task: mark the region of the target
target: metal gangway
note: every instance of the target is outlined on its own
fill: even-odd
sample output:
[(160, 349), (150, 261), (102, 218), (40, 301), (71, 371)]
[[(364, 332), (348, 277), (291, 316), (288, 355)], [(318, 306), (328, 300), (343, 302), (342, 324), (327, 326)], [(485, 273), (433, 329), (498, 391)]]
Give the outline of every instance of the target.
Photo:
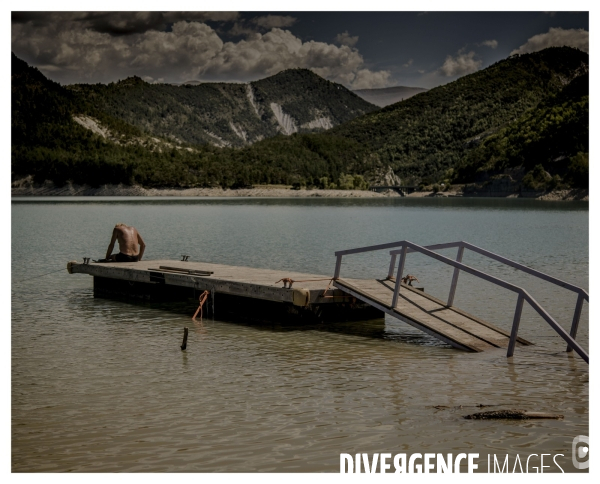
[[(395, 242), (335, 252), (336, 263), (333, 281), (334, 286), (364, 302), (441, 340), (459, 349), (470, 351), (483, 351), (489, 348), (507, 347), (507, 357), (513, 357), (516, 344), (525, 345), (533, 344), (518, 336), (523, 305), (526, 301), (567, 343), (567, 352), (575, 351), (589, 365), (589, 356), (576, 340), (583, 302), (589, 300), (589, 295), (584, 289), (463, 241), (423, 246), (404, 240)], [(462, 263), (465, 248), (469, 250), (578, 294), (573, 316), (570, 333), (566, 332), (558, 323), (525, 289)], [(518, 296), (510, 334), (481, 319), (453, 306), (454, 298), (461, 270), (465, 272), (513, 292)], [(411, 286), (402, 282), (406, 257), (409, 253), (419, 253), (448, 265), (454, 267), (448, 300), (442, 301)], [(342, 258), (349, 255), (384, 250), (391, 249), (388, 273), (386, 279), (352, 279), (340, 277)], [(458, 247), (456, 260), (449, 258), (433, 251)]]

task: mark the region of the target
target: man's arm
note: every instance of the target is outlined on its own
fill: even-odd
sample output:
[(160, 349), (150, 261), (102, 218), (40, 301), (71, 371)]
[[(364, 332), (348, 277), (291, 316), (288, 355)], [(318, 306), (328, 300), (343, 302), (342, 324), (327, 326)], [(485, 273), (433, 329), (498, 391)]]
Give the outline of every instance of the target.
[(109, 245), (107, 251), (106, 255), (106, 259), (109, 259), (111, 255), (114, 248), (115, 243), (117, 239), (117, 230), (116, 227), (113, 231), (112, 237)]
[(138, 261), (141, 261), (145, 250), (146, 245), (138, 231), (136, 229), (137, 234), (137, 238), (140, 248), (138, 259)]

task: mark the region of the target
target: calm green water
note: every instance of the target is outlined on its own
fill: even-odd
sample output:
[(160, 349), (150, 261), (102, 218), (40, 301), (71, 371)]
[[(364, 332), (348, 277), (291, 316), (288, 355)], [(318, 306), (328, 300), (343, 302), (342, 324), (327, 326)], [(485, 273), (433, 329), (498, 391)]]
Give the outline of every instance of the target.
[[(305, 328), (270, 327), (209, 320), (195, 326), (183, 307), (153, 307), (93, 298), (91, 277), (63, 272), (35, 277), (65, 267), (67, 261), (103, 257), (115, 222), (136, 225), (148, 245), (145, 258), (176, 258), (190, 253), (193, 260), (333, 275), (335, 250), (406, 239), (422, 245), (464, 240), (588, 289), (588, 204), (509, 200), (445, 199), (327, 200), (269, 199), (51, 199), (12, 199), (12, 470), (18, 472), (190, 471), (195, 472), (339, 472), (339, 453), (480, 453), (480, 470), (487, 470), (487, 455), (509, 456), (551, 453), (566, 472), (576, 471), (571, 463), (571, 442), (576, 435), (588, 435), (589, 368), (576, 354), (566, 355), (564, 342), (528, 306), (524, 309), (520, 334), (537, 345), (518, 349), (511, 360), (502, 350), (471, 355), (451, 348), (393, 319)], [(510, 328), (516, 300), (512, 294), (461, 273), (455, 304), (504, 328)], [(565, 327), (569, 329), (576, 298), (569, 292), (466, 252), (463, 262), (525, 287)], [(446, 299), (452, 270), (418, 255), (409, 255), (406, 271), (416, 275), (428, 292)], [(478, 404), (564, 414), (564, 420), (496, 421), (464, 420), (462, 416), (479, 410)], [(386, 273), (388, 258), (383, 254), (348, 257), (341, 275), (378, 278)], [(578, 339), (588, 348), (588, 305), (584, 305)], [(184, 325), (190, 327), (187, 352), (179, 350)], [(456, 251), (442, 251), (453, 258)]]

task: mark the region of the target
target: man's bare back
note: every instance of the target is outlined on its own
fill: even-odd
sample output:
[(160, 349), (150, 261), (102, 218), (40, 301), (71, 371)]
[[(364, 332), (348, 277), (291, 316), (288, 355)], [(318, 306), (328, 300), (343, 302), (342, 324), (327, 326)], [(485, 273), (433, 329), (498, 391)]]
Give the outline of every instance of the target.
[[(146, 246), (141, 236), (135, 227), (124, 225), (126, 224), (117, 224), (114, 229), (110, 243), (107, 250), (106, 259), (108, 260), (120, 262), (132, 262), (141, 260)], [(120, 254), (112, 254), (116, 240), (118, 241)]]

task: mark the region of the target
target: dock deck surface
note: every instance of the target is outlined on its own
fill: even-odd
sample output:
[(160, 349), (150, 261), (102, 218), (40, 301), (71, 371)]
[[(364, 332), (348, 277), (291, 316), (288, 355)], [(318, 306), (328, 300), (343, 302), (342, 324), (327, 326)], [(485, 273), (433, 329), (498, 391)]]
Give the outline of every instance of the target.
[[(405, 284), (402, 284), (397, 305), (394, 309), (391, 305), (394, 291), (395, 281), (387, 279), (353, 279), (345, 278), (334, 281), (335, 286), (361, 300), (374, 306), (388, 314), (444, 341), (459, 349), (478, 352), (493, 348), (508, 348), (510, 337), (509, 333), (491, 324), (454, 307), (448, 307), (443, 301)], [(518, 343), (525, 345), (532, 344), (522, 338), (518, 338)]]
[[(214, 291), (218, 293), (255, 298), (279, 302), (290, 302), (296, 304), (302, 299), (303, 304), (325, 304), (336, 302), (351, 301), (351, 297), (344, 298), (344, 293), (332, 286), (327, 292), (327, 296), (337, 296), (326, 298), (321, 297), (331, 280), (331, 276), (296, 272), (235, 266), (202, 262), (163, 260), (144, 260), (139, 262), (123, 263), (104, 263), (74, 264), (72, 268), (73, 273), (85, 273), (92, 276), (146, 283), (160, 283), (197, 289)], [(210, 271), (214, 274), (204, 276), (161, 269), (161, 266), (193, 271)], [(291, 290), (283, 287), (283, 282), (275, 283), (283, 278), (290, 278), (295, 281)], [(302, 296), (311, 298), (306, 300)]]

